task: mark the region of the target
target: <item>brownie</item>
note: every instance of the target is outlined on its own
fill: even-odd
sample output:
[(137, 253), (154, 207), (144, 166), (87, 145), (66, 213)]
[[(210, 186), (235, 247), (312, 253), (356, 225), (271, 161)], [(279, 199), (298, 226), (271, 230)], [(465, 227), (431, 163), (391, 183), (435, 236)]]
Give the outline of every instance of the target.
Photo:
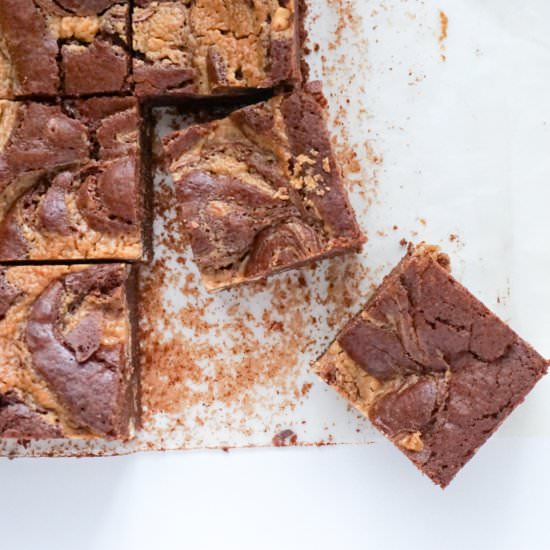
[(360, 248), (364, 240), (347, 197), (335, 159), (325, 121), (324, 100), (317, 84), (304, 89), (235, 111), (225, 118), (200, 125), (194, 125), (169, 135), (164, 140), (164, 155), (175, 182), (181, 216), (206, 288), (215, 290), (253, 280), (261, 279), (272, 273), (296, 267), (314, 260)]
[(143, 196), (146, 185), (140, 162), (139, 110), (136, 98), (100, 97), (88, 99), (66, 100), (60, 105), (48, 105), (35, 102), (0, 101), (0, 124), (4, 138), (0, 146), (0, 261), (84, 259), (111, 259), (140, 260), (148, 257), (149, 239), (144, 222), (145, 217)]
[(473, 296), (449, 274), (449, 259), (436, 248), (424, 244), (409, 250), (406, 256), (383, 282), (360, 313), (345, 326), (327, 352), (313, 367), (318, 374), (360, 411), (422, 471), (441, 487), (446, 487), (457, 473), (525, 397), (547, 370), (548, 362)]
[(128, 0), (1, 0), (0, 9), (0, 97), (5, 99), (20, 98), (53, 97), (58, 95), (77, 96), (130, 90), (131, 57), (128, 44), (130, 13)]
[(251, 89), (268, 88), (283, 84), (294, 84), (300, 82), (300, 34), (301, 12), (298, 0), (236, 0), (229, 2), (222, 0), (137, 0), (133, 13), (133, 73), (136, 93), (141, 96), (233, 94)]
[(128, 439), (139, 424), (139, 384), (135, 336), (135, 270), (127, 265), (114, 264), (0, 267), (0, 438), (15, 438), (25, 440), (51, 438), (93, 438)]

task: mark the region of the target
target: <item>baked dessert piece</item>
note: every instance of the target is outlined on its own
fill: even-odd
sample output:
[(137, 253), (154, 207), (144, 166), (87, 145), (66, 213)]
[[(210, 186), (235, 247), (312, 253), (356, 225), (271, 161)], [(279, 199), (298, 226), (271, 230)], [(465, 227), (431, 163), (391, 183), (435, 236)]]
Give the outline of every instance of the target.
[(99, 264), (94, 266), (82, 265), (0, 267), (0, 438), (34, 439), (53, 438), (105, 438), (128, 439), (139, 422), (138, 364), (136, 351), (135, 270), (125, 264)]
[(137, 0), (133, 15), (133, 70), (136, 94), (141, 95), (213, 94), (241, 92), (251, 88), (267, 88), (286, 83), (300, 82), (300, 0), (235, 0), (228, 2), (220, 0)]
[(165, 138), (164, 149), (166, 160), (175, 182), (182, 220), (190, 239), (194, 257), (200, 269), (204, 283), (210, 291), (265, 277), (274, 272), (297, 267), (313, 260), (360, 248), (364, 240), (347, 197), (332, 150), (324, 118), (324, 100), (316, 84), (304, 90), (278, 96), (268, 101), (237, 110), (225, 118), (175, 132)]
[(314, 368), (321, 377), (363, 413), (423, 472), (444, 488), (523, 399), (547, 370), (547, 362), (543, 358), (454, 279), (449, 275), (449, 259), (434, 247), (422, 245), (410, 249), (405, 257), (378, 288), (361, 313), (349, 322)]
[(131, 60), (128, 43), (130, 14), (128, 0), (1, 0), (0, 9), (0, 98), (8, 99), (26, 97), (53, 97), (59, 94), (70, 96), (125, 91), (130, 89)]
[(143, 201), (144, 182), (140, 172), (139, 114), (136, 98), (99, 97), (90, 99), (65, 100), (62, 105), (47, 105), (34, 102), (0, 101), (0, 125), (4, 139), (0, 146), (0, 261), (28, 260), (99, 259), (141, 260), (148, 256), (149, 240)]

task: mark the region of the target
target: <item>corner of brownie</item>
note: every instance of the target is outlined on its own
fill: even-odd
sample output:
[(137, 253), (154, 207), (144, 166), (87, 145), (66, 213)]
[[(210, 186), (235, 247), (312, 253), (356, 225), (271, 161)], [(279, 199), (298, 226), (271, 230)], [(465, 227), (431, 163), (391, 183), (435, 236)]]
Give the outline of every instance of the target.
[(0, 56), (0, 98), (25, 98), (91, 95), (101, 93), (119, 93), (131, 90), (131, 63), (129, 37), (130, 12), (128, 0), (3, 0), (0, 4), (0, 41), (2, 45)]
[(328, 350), (314, 366), (315, 372), (361, 412), (425, 474), (442, 487), (446, 487), (458, 472), (525, 397), (547, 370), (548, 362), (450, 275), (448, 257), (434, 247), (423, 244), (409, 249), (408, 253), (374, 293), (362, 311), (344, 327)]
[(121, 264), (99, 264), (94, 266), (74, 265), (0, 267), (0, 438), (30, 439), (85, 438), (129, 439), (139, 423), (139, 384), (137, 358), (135, 351), (135, 271), (130, 266)]
[(349, 251), (357, 251), (363, 245), (364, 239), (347, 196), (331, 145), (325, 121), (324, 100), (318, 88), (310, 87), (235, 111), (225, 118), (190, 127), (167, 136), (164, 141), (164, 154), (167, 166), (175, 181), (181, 218), (191, 241), (192, 251), (208, 290), (215, 290), (263, 278), (274, 272), (294, 268), (315, 260)]

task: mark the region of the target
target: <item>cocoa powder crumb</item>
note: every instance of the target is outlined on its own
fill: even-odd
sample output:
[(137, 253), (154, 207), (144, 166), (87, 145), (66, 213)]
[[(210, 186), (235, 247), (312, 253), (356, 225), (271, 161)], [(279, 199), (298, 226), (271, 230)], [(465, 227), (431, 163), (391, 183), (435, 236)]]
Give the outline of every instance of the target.
[(277, 447), (288, 446), (296, 445), (297, 441), (297, 437), (296, 433), (289, 429), (285, 429), (275, 435), (272, 439), (273, 445)]
[(440, 29), (440, 33), (438, 39), (439, 44), (440, 48), (440, 57), (443, 62), (445, 62), (447, 58), (446, 55), (446, 47), (445, 42), (447, 38), (448, 34), (448, 25), (449, 21), (447, 16), (444, 11), (439, 10)]

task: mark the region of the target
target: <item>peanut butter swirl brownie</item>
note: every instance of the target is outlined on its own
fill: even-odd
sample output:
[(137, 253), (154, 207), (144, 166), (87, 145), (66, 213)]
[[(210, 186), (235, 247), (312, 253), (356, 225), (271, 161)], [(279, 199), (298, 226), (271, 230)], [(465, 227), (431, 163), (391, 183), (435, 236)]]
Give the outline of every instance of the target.
[(130, 19), (129, 4), (128, 0), (1, 0), (0, 5), (0, 98), (8, 99), (17, 98), (55, 97), (60, 94), (66, 96), (76, 96), (130, 91), (131, 64), (130, 49), (128, 42)]
[(198, 94), (235, 93), (253, 89), (274, 87), (280, 84), (294, 84), (300, 82), (300, 8), (298, 0), (137, 0), (133, 15), (133, 70), (136, 94), (152, 96)]
[(0, 261), (86, 259), (111, 259), (140, 260), (146, 258), (149, 252), (144, 198), (146, 174), (141, 171), (139, 128), (141, 124), (137, 99), (129, 97), (100, 97), (91, 99), (65, 100), (59, 105), (49, 105), (33, 102), (0, 101), (0, 257)]
[(444, 488), (506, 418), (523, 400), (536, 383), (547, 372), (547, 362), (543, 358), (454, 279), (449, 275), (449, 259), (434, 247), (423, 245), (412, 249), (376, 291), (361, 313), (346, 325), (327, 352), (315, 366), (315, 372), (363, 413), (423, 472)]
[(316, 83), (307, 88), (238, 110), (223, 119), (187, 128), (169, 135), (164, 142), (165, 156), (176, 185), (181, 217), (191, 241), (194, 257), (200, 269), (204, 283), (210, 291), (265, 277), (271, 273), (296, 267), (314, 260), (360, 248), (364, 240), (347, 197), (331, 147), (324, 116), (324, 99)]
[(134, 327), (135, 273), (129, 266), (120, 264), (98, 265), (92, 266), (44, 266), (0, 267), (0, 438), (34, 439), (55, 438), (110, 438), (125, 439), (131, 436), (139, 420), (138, 377), (136, 360)]

